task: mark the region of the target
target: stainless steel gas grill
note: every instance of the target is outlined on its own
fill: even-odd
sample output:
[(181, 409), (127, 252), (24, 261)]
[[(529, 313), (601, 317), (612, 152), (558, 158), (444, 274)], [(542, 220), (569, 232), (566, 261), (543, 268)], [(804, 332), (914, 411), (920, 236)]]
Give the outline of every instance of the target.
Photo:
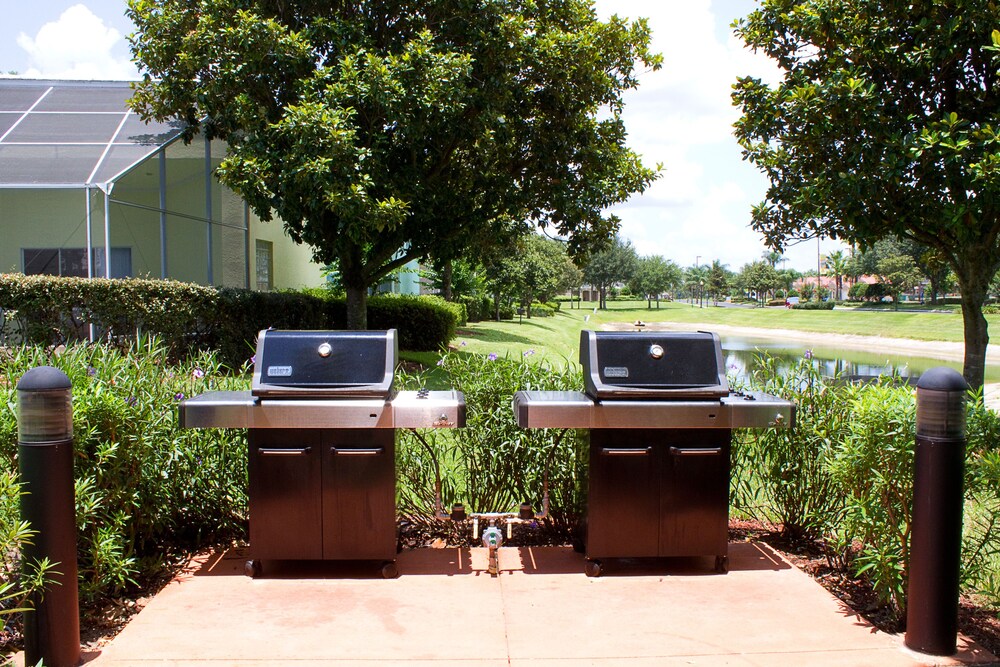
[(355, 559), (383, 561), (382, 576), (395, 577), (396, 533), (395, 492), (395, 428), (451, 428), (465, 425), (465, 399), (459, 391), (393, 391), (394, 370), (398, 359), (396, 331), (263, 331), (259, 333), (251, 392), (211, 392), (180, 403), (180, 424), (189, 428), (248, 428), (249, 501), (251, 558), (246, 565), (247, 576), (259, 576), (264, 559), (323, 560)]
[(585, 330), (581, 333), (580, 356), (587, 392), (520, 391), (512, 401), (518, 424), (526, 428), (570, 428), (590, 430), (590, 474), (585, 544), (588, 576), (599, 576), (603, 559), (714, 555), (716, 570), (728, 571), (728, 506), (732, 428), (790, 427), (794, 419), (794, 403), (764, 394), (729, 391), (718, 335), (709, 332), (598, 332)]

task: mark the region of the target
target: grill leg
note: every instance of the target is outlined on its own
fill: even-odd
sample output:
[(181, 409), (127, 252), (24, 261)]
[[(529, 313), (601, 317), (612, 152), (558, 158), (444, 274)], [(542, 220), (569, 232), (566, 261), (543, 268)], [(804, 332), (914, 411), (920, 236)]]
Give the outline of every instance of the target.
[(599, 577), (602, 573), (602, 564), (600, 560), (588, 560), (585, 565), (585, 574), (589, 577)]

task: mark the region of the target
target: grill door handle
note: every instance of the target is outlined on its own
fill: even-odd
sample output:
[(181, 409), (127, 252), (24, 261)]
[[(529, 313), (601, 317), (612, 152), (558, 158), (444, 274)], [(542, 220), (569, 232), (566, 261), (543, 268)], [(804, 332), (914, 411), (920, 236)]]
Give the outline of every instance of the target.
[(722, 447), (712, 448), (686, 448), (670, 447), (670, 454), (674, 456), (712, 456), (722, 454)]
[(261, 456), (300, 456), (308, 454), (311, 450), (311, 447), (307, 447), (303, 448), (260, 448), (258, 451)]
[(646, 447), (644, 448), (601, 448), (601, 454), (607, 456), (644, 456), (650, 454), (652, 447)]
[(335, 455), (356, 456), (376, 456), (382, 454), (384, 449), (380, 447), (376, 448), (343, 448), (331, 447), (331, 453)]

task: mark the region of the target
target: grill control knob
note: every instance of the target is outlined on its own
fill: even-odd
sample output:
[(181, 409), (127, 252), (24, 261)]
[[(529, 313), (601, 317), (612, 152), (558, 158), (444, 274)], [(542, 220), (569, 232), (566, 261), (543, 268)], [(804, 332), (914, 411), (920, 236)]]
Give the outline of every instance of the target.
[(664, 351), (662, 347), (658, 344), (652, 344), (649, 349), (649, 355), (654, 359), (660, 359), (664, 356)]
[(318, 353), (320, 357), (325, 358), (329, 357), (332, 352), (332, 346), (327, 342), (323, 342), (318, 348)]

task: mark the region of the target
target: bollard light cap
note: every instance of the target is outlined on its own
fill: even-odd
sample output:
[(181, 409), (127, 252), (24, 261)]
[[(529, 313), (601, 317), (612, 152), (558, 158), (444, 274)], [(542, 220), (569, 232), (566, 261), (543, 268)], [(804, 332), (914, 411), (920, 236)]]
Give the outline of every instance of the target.
[(16, 391), (41, 391), (68, 390), (73, 387), (69, 377), (62, 370), (49, 366), (42, 366), (28, 370), (16, 385)]
[(916, 386), (918, 389), (938, 391), (955, 392), (964, 392), (968, 390), (968, 385), (963, 376), (956, 370), (949, 367), (941, 366), (929, 369), (921, 374)]
[(60, 370), (52, 367), (45, 366), (31, 369), (24, 374), (16, 386), (17, 392), (16, 412), (18, 427), (18, 441), (20, 445), (40, 445), (72, 439), (73, 435), (72, 410), (72, 385), (67, 375)]

